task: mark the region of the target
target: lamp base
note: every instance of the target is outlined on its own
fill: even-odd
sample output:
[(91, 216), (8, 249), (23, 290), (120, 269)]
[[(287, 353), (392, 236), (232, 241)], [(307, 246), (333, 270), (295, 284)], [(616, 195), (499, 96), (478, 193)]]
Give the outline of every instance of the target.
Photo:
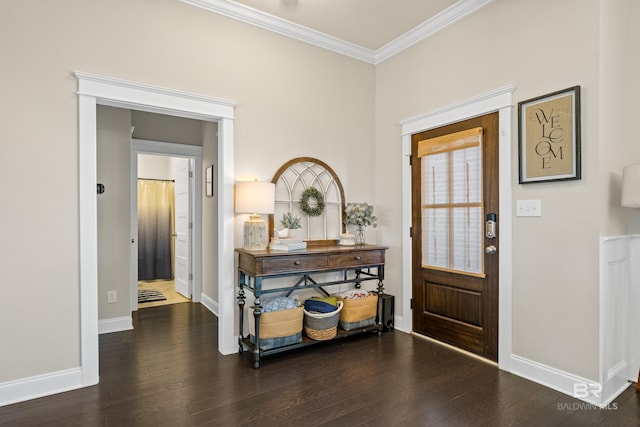
[(261, 251), (266, 249), (268, 244), (267, 226), (261, 216), (257, 215), (251, 215), (244, 225), (244, 249), (250, 251)]

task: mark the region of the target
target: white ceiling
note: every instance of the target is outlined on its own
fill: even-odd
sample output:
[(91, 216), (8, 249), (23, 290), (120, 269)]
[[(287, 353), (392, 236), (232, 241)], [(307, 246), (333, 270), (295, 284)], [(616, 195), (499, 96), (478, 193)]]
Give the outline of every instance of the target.
[(492, 0), (234, 0), (179, 0), (216, 13), (254, 25), (371, 63), (379, 63), (491, 2)]

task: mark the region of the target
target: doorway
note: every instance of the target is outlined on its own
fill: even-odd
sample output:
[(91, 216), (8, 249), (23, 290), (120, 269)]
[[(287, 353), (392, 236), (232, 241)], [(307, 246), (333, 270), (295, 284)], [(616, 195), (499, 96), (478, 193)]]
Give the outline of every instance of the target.
[(218, 315), (219, 351), (224, 354), (237, 352), (237, 342), (234, 331), (234, 288), (233, 193), (234, 180), (233, 175), (233, 123), (235, 102), (117, 79), (77, 71), (75, 75), (78, 80), (79, 194), (80, 311), (81, 369), (78, 380), (79, 386), (97, 385), (99, 379), (98, 342), (98, 298), (97, 269), (98, 261), (96, 173), (96, 114), (97, 104), (148, 111), (218, 123), (218, 161), (216, 190), (219, 198), (219, 216), (216, 224), (218, 235), (217, 255), (218, 265), (217, 281), (219, 285), (215, 311)]
[(138, 269), (137, 286), (138, 308), (147, 308), (183, 302), (191, 302), (192, 288), (192, 271), (200, 266), (191, 266), (192, 252), (199, 248), (189, 248), (192, 237), (189, 225), (195, 222), (192, 217), (193, 209), (189, 208), (193, 194), (189, 180), (193, 172), (195, 159), (161, 155), (137, 154), (137, 209), (132, 206), (131, 215), (137, 215), (138, 230), (137, 235), (137, 262)]
[(402, 315), (396, 317), (396, 328), (409, 332), (413, 330), (411, 302), (412, 286), (412, 237), (411, 232), (412, 218), (411, 195), (411, 135), (493, 112), (499, 112), (499, 153), (500, 163), (498, 172), (500, 200), (499, 204), (500, 232), (499, 273), (498, 364), (501, 369), (510, 371), (512, 358), (512, 271), (513, 261), (511, 253), (512, 245), (512, 186), (513, 148), (512, 137), (513, 93), (516, 86), (510, 85), (401, 121), (402, 147), (402, 225), (406, 232), (402, 232), (402, 299), (400, 303)]
[(412, 202), (414, 239), (412, 251), (413, 267), (413, 327), (414, 331), (477, 354), (493, 361), (497, 361), (498, 323), (498, 239), (497, 214), (499, 205), (498, 186), (498, 112), (485, 115), (412, 135)]
[[(202, 185), (196, 177), (202, 177), (202, 147), (191, 145), (132, 139), (131, 170), (131, 227), (132, 239), (131, 262), (131, 310), (170, 303), (185, 301), (199, 302), (202, 291), (202, 198), (195, 196), (202, 194)], [(173, 188), (173, 226), (164, 237), (169, 239), (170, 265), (160, 265), (160, 270), (165, 270), (167, 266), (171, 271), (159, 271), (158, 277), (153, 277), (155, 272), (140, 271), (141, 252), (145, 252), (143, 237), (139, 228), (139, 191), (141, 178), (170, 181)], [(153, 299), (164, 297), (165, 300), (146, 302), (149, 295)], [(153, 253), (151, 263), (157, 262), (161, 257)], [(143, 292), (148, 295), (140, 295), (140, 290), (157, 292)], [(156, 282), (152, 279), (171, 279)], [(141, 285), (140, 279), (146, 279)]]

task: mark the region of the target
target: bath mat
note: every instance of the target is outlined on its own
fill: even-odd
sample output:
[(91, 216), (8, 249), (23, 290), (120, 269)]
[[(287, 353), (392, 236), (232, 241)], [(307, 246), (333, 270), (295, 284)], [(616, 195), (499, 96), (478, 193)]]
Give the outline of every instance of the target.
[(160, 290), (151, 290), (138, 290), (138, 303), (143, 303), (157, 301), (162, 301), (167, 299)]

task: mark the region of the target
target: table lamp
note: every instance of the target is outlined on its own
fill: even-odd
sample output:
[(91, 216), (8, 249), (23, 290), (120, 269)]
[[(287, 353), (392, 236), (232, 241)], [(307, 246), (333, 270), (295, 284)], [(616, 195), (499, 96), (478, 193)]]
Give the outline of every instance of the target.
[(621, 205), (624, 207), (640, 208), (640, 164), (634, 164), (624, 167), (623, 171), (622, 188)]
[(265, 250), (268, 246), (269, 238), (266, 224), (260, 215), (263, 214), (274, 214), (275, 184), (257, 181), (236, 182), (236, 196), (235, 211), (238, 213), (250, 213), (251, 215), (244, 225), (244, 250), (257, 251)]

